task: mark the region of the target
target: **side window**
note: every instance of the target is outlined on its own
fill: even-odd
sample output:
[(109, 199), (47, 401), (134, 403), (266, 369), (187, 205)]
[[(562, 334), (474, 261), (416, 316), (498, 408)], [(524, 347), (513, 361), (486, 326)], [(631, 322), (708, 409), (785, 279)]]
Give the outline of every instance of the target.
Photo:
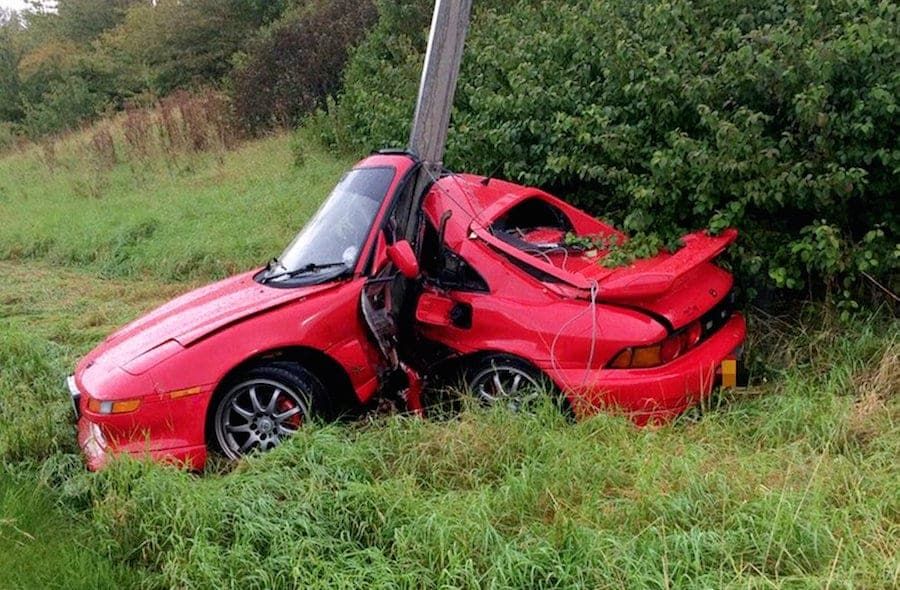
[(427, 280), (442, 288), (451, 290), (485, 292), (489, 291), (488, 285), (479, 273), (462, 258), (440, 243), (438, 233), (430, 221), (426, 219), (421, 252), (421, 269)]
[(409, 181), (409, 175), (406, 180), (399, 188), (399, 194), (397, 194), (385, 220), (383, 221), (381, 230), (369, 255), (364, 272), (369, 275), (382, 269), (386, 256), (386, 247), (403, 238), (403, 228), (409, 208), (414, 183)]

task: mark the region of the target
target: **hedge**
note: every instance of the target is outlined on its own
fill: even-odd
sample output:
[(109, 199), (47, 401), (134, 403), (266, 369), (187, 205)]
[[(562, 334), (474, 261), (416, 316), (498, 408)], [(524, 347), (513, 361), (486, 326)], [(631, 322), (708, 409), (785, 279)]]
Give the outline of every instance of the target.
[[(896, 292), (900, 250), (898, 95), (900, 88), (900, 30), (896, 3), (872, 0), (770, 0), (518, 1), (479, 5), (468, 41), (446, 160), (455, 169), (493, 174), (546, 188), (624, 226), (640, 244), (673, 243), (673, 238), (691, 229), (738, 227), (743, 234), (730, 259), (748, 291), (775, 288), (836, 295), (847, 301), (864, 294)], [(359, 151), (406, 142), (427, 26), (419, 1), (382, 2), (380, 23), (352, 56), (345, 74), (343, 92), (314, 123), (324, 140), (341, 149)]]

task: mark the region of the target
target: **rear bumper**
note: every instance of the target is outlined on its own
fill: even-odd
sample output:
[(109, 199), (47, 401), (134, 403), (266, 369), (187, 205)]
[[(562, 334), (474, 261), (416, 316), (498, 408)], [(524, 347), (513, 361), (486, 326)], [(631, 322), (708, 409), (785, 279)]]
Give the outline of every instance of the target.
[(591, 414), (600, 409), (624, 413), (640, 425), (650, 422), (662, 422), (672, 419), (708, 396), (720, 382), (719, 370), (723, 361), (738, 356), (746, 335), (746, 324), (743, 315), (736, 313), (717, 331), (700, 345), (683, 356), (663, 366), (647, 369), (603, 369), (586, 371), (582, 368), (565, 369), (543, 368), (566, 393), (577, 415)]

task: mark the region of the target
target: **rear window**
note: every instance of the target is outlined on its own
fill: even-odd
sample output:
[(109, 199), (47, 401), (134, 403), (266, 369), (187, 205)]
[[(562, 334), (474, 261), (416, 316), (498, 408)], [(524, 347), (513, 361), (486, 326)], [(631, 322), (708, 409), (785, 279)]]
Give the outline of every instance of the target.
[(572, 223), (561, 210), (546, 201), (536, 198), (526, 200), (512, 208), (505, 214), (496, 220), (490, 227), (491, 233), (500, 239), (524, 251), (552, 249), (559, 248), (564, 245), (566, 234), (572, 230)]

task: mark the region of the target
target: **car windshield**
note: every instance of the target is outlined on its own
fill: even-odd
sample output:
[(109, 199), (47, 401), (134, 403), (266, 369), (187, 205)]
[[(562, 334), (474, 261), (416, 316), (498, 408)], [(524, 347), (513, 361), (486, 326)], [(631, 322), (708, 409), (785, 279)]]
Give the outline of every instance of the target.
[(294, 239), (278, 259), (276, 264), (271, 270), (272, 275), (284, 276), (299, 272), (338, 268), (349, 269), (355, 265), (370, 229), (385, 197), (395, 173), (394, 168), (362, 168), (348, 171), (316, 213)]

